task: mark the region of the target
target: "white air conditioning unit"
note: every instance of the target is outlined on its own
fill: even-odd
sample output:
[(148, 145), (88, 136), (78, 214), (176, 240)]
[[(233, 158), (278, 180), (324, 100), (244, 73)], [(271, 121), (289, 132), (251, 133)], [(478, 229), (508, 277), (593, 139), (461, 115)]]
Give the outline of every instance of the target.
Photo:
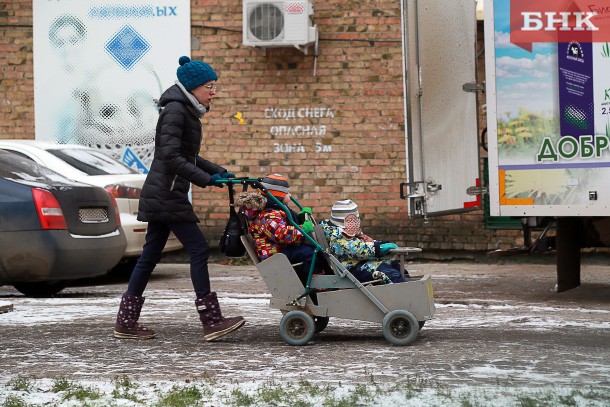
[(308, 1), (299, 1), (281, 0), (277, 1), (263, 0), (243, 0), (243, 44), (247, 46), (264, 47), (290, 47), (294, 46), (298, 48), (317, 42), (317, 28), (312, 25), (313, 5)]

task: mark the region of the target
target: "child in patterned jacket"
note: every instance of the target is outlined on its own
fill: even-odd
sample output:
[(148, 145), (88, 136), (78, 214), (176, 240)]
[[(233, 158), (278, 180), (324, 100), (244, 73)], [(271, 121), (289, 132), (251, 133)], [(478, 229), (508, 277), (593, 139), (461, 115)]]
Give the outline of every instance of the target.
[[(241, 192), (236, 196), (235, 203), (242, 208), (249, 223), (249, 231), (252, 236), (259, 260), (264, 260), (277, 253), (284, 253), (292, 264), (302, 263), (301, 267), (296, 270), (298, 275), (305, 286), (308, 277), (315, 248), (307, 244), (307, 240), (297, 228), (291, 225), (285, 212), (272, 200), (258, 192)], [(263, 178), (261, 184), (266, 188), (268, 192), (282, 202), (290, 212), (291, 218), (299, 224), (305, 233), (310, 233), (314, 230), (312, 222), (304, 219), (306, 213), (311, 214), (311, 209), (305, 207), (298, 213), (289, 208), (290, 199), (289, 184), (285, 177), (278, 174), (269, 174)], [(316, 257), (314, 274), (332, 274), (332, 271), (321, 254)]]
[[(380, 279), (387, 283), (399, 283), (405, 281), (400, 271), (400, 264), (396, 261), (382, 258), (391, 250), (398, 247), (396, 244), (373, 239), (363, 233), (360, 227), (360, 220), (358, 206), (351, 199), (337, 201), (332, 207), (330, 219), (321, 222), (332, 253), (360, 282), (365, 282)], [(405, 277), (409, 276), (405, 269)]]

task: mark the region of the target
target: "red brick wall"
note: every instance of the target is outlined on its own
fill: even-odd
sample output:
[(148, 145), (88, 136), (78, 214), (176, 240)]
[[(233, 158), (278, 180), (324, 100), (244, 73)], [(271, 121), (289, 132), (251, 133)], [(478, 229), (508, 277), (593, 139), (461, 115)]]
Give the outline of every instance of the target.
[(0, 138), (34, 138), (33, 82), (32, 6), (31, 1), (0, 2)]
[[(294, 195), (304, 204), (312, 207), (318, 218), (326, 217), (336, 199), (351, 198), (359, 204), (365, 231), (372, 236), (426, 249), (461, 250), (487, 250), (512, 247), (523, 243), (520, 231), (491, 231), (484, 228), (482, 211), (434, 218), (427, 222), (407, 219), (406, 201), (399, 199), (399, 183), (405, 179), (405, 154), (402, 79), (400, 1), (315, 1), (314, 21), (319, 31), (319, 55), (316, 59), (311, 48), (308, 55), (291, 48), (267, 49), (266, 53), (242, 45), (242, 2), (234, 0), (193, 0), (191, 4), (192, 22), (192, 58), (205, 59), (219, 74), (219, 92), (212, 111), (204, 118), (203, 156), (228, 168), (239, 175), (261, 176), (271, 172), (279, 172), (290, 178)], [(34, 138), (32, 28), (32, 0), (14, 0), (0, 4), (0, 98), (2, 107), (0, 114), (1, 138)], [(215, 241), (227, 218), (227, 190), (194, 189), (194, 204), (211, 241)], [(289, 135), (281, 132), (290, 125), (299, 135)], [(243, 115), (243, 125), (234, 115)]]

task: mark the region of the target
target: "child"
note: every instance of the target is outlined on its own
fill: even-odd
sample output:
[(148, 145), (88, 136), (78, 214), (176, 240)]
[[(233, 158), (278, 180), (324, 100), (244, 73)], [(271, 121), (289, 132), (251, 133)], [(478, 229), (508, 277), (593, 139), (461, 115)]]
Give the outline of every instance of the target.
[[(314, 252), (314, 248), (310, 245), (306, 244), (307, 240), (297, 228), (291, 225), (285, 212), (271, 198), (267, 199), (266, 193), (250, 192), (241, 192), (236, 196), (235, 203), (244, 209), (244, 213), (249, 222), (249, 231), (252, 236), (259, 260), (263, 260), (277, 253), (284, 253), (292, 264), (303, 262), (301, 267), (296, 271), (304, 286), (308, 277)], [(311, 208), (304, 208), (299, 214), (287, 207), (290, 202), (289, 184), (286, 178), (278, 174), (270, 174), (263, 178), (261, 184), (275, 197), (286, 206), (293, 220), (300, 224), (305, 233), (313, 232), (313, 224), (308, 220), (303, 222), (305, 213), (311, 214)], [(316, 258), (314, 274), (326, 273), (331, 274), (333, 273), (320, 252)]]
[(330, 219), (321, 222), (332, 253), (360, 282), (371, 281), (380, 277), (386, 282), (397, 283), (405, 281), (400, 272), (400, 266), (398, 262), (380, 258), (390, 250), (397, 248), (397, 244), (374, 240), (363, 233), (360, 227), (360, 219), (357, 205), (351, 199), (337, 201), (332, 207)]

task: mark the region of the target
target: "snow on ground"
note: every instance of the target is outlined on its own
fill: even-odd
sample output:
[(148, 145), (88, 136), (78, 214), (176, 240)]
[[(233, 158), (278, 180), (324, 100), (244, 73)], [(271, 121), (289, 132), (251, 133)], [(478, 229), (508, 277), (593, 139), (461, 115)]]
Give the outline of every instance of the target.
[[(432, 322), (435, 328), (501, 327), (509, 323), (515, 323), (513, 329), (520, 329), (546, 331), (564, 327), (577, 327), (585, 329), (597, 329), (608, 330), (610, 336), (610, 311), (606, 310), (581, 307), (567, 307), (562, 308), (527, 304), (508, 304), (504, 301), (495, 305), (493, 301), (486, 299), (471, 298), (457, 303), (436, 303), (437, 312), (445, 314), (442, 318), (434, 318)], [(92, 315), (100, 317), (113, 317), (118, 307), (119, 298), (97, 298), (93, 301), (90, 297), (24, 298), (13, 299), (13, 311), (2, 316), (0, 324), (39, 325), (86, 320)], [(269, 313), (280, 315), (278, 311), (268, 309), (270, 294), (243, 294), (218, 292), (222, 305), (230, 305), (240, 309), (253, 322), (269, 319)], [(157, 315), (171, 314), (176, 306), (190, 306), (188, 300), (183, 297), (177, 298), (175, 291), (152, 290), (146, 293), (148, 297), (144, 312)], [(570, 313), (576, 318), (568, 320), (552, 317), (559, 310)], [(364, 322), (341, 320), (346, 326), (359, 325)], [(50, 307), (54, 309), (54, 313), (42, 312)]]
[[(308, 347), (289, 347), (280, 339), (277, 331), (281, 313), (268, 307), (270, 297), (259, 280), (249, 274), (239, 277), (256, 288), (242, 293), (230, 285), (239, 273), (213, 276), (212, 283), (217, 289), (223, 312), (229, 315), (245, 315), (247, 325), (225, 342), (203, 344), (195, 329), (191, 288), (184, 268), (179, 273), (186, 282), (181, 285), (162, 279), (148, 289), (142, 320), (153, 322), (160, 335), (153, 341), (125, 342), (109, 339), (123, 284), (68, 289), (56, 298), (34, 299), (12, 294), (6, 297), (14, 309), (0, 315), (0, 406), (36, 405), (79, 406), (99, 406), (164, 405), (166, 396), (175, 393), (199, 394), (198, 402), (184, 405), (219, 406), (268, 405), (388, 406), (541, 405), (610, 406), (610, 311), (607, 300), (600, 303), (581, 301), (528, 302), (521, 297), (513, 299), (495, 296), (483, 291), (471, 292), (457, 280), (456, 273), (433, 276), (439, 287), (434, 320), (428, 321), (414, 346), (394, 347), (384, 341), (377, 323), (333, 319), (325, 332)], [(89, 389), (101, 396), (80, 400), (65, 390), (57, 390), (57, 381), (63, 374), (75, 381), (74, 387)], [(25, 336), (14, 342), (4, 332), (16, 328), (42, 336), (38, 339)], [(124, 371), (133, 382), (131, 387), (120, 388), (112, 378)], [(462, 282), (501, 280), (495, 276), (477, 274), (463, 277)], [(75, 335), (64, 334), (61, 329), (79, 329), (90, 326), (92, 331)], [(206, 368), (196, 377), (185, 374), (198, 368)], [(140, 358), (141, 365), (135, 364), (125, 355)], [(45, 336), (54, 336), (54, 340), (41, 345)], [(35, 375), (43, 370), (50, 374)]]

